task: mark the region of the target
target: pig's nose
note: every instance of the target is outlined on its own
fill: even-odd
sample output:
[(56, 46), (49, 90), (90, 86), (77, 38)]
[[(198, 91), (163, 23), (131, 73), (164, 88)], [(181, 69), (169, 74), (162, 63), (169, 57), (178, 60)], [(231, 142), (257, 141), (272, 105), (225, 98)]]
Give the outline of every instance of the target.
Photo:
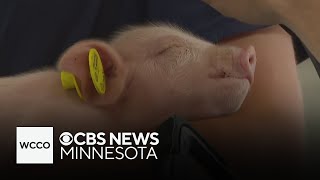
[(244, 70), (245, 76), (250, 82), (251, 83), (253, 82), (253, 78), (255, 70), (256, 64), (256, 55), (255, 48), (253, 46), (249, 46), (248, 48), (242, 50), (242, 52), (240, 54), (240, 63), (243, 70)]

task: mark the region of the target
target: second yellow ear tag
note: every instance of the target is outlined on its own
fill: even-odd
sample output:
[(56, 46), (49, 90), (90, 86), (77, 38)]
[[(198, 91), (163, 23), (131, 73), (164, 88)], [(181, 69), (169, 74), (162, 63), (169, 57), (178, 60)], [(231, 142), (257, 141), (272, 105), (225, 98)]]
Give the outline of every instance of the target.
[(89, 65), (90, 73), (92, 80), (93, 83), (96, 90), (99, 94), (105, 94), (106, 88), (105, 77), (103, 65), (100, 57), (96, 49), (92, 48), (89, 52)]
[(80, 89), (78, 85), (75, 77), (72, 73), (64, 71), (62, 71), (61, 74), (61, 80), (63, 88), (67, 90), (67, 89), (71, 89), (75, 88), (77, 92), (79, 97), (82, 99), (83, 99), (83, 97), (81, 93)]

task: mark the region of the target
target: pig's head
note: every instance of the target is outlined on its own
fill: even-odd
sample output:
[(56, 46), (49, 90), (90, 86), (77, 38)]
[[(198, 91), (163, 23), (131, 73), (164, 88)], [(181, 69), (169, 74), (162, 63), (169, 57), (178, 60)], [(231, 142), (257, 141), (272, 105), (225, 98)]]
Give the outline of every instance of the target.
[[(110, 42), (98, 40), (85, 40), (71, 46), (62, 56), (58, 64), (58, 69), (72, 72), (76, 77), (82, 93), (86, 102), (105, 109), (111, 117), (118, 119), (155, 119), (164, 120), (169, 116), (175, 114), (190, 120), (216, 116), (234, 112), (239, 109), (245, 98), (253, 81), (256, 61), (255, 50), (251, 46), (245, 49), (233, 47), (225, 47), (212, 44), (176, 27), (164, 25), (134, 26), (118, 33)], [(90, 78), (88, 62), (88, 53), (90, 48), (96, 48), (101, 57), (106, 77), (106, 92), (103, 96), (97, 93)]]

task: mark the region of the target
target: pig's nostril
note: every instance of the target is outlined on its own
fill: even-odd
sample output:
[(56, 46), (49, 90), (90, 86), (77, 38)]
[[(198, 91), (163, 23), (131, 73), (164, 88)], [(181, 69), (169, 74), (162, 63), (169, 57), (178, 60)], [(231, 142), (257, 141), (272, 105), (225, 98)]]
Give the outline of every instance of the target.
[(240, 64), (242, 68), (241, 75), (249, 79), (250, 82), (252, 82), (253, 74), (255, 70), (256, 62), (256, 54), (255, 50), (253, 46), (249, 46), (248, 48), (242, 50), (239, 57), (240, 59)]
[(252, 56), (250, 57), (249, 58), (249, 64), (251, 64), (251, 65), (255, 63), (255, 59), (253, 58), (256, 58)]
[(248, 59), (250, 65), (254, 65), (256, 62), (256, 55), (255, 48), (252, 46), (250, 46), (247, 50), (249, 56)]

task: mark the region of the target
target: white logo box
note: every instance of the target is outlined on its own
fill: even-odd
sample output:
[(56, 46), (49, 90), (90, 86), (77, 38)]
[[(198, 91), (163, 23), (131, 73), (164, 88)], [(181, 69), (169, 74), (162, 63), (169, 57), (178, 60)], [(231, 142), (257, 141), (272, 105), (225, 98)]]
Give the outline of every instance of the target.
[(16, 127), (16, 163), (19, 164), (53, 164), (53, 127)]

